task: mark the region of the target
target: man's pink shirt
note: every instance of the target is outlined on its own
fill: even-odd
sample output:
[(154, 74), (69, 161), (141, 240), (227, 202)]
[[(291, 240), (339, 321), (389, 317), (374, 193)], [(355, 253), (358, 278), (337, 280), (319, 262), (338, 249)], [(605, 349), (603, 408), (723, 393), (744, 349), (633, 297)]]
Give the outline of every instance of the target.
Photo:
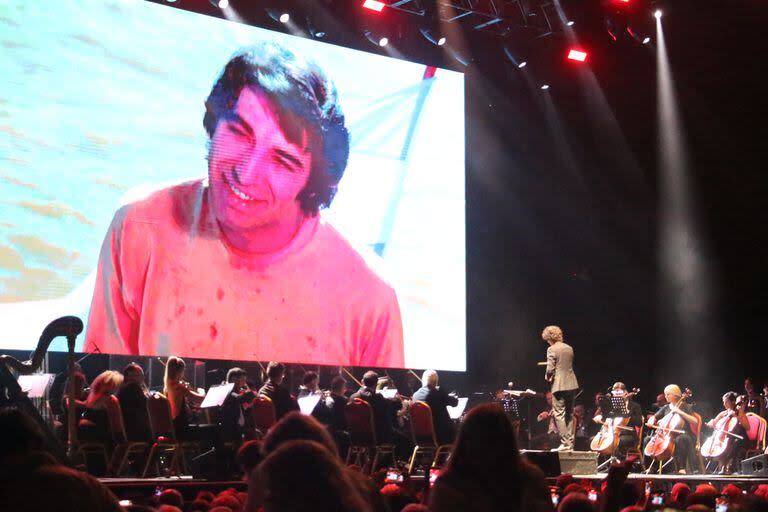
[(402, 322), (395, 290), (340, 233), (319, 217), (306, 219), (289, 246), (268, 255), (243, 254), (228, 245), (208, 205), (208, 188), (201, 179), (161, 190), (144, 200), (123, 207), (116, 213), (101, 249), (95, 290), (89, 317), (85, 350), (116, 354), (157, 355), (223, 359), (260, 360), (374, 367), (404, 367)]

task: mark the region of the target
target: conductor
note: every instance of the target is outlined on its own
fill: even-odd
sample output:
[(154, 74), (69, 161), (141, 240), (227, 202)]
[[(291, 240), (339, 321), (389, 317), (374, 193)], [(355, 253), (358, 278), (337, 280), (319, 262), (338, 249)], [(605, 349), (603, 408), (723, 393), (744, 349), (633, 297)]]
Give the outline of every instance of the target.
[(547, 362), (545, 378), (550, 383), (553, 397), (552, 410), (560, 440), (560, 445), (551, 451), (568, 451), (573, 450), (574, 443), (573, 412), (575, 398), (578, 387), (578, 382), (573, 369), (574, 352), (571, 346), (563, 342), (563, 331), (557, 326), (547, 326), (542, 333), (542, 339), (549, 344), (547, 351)]

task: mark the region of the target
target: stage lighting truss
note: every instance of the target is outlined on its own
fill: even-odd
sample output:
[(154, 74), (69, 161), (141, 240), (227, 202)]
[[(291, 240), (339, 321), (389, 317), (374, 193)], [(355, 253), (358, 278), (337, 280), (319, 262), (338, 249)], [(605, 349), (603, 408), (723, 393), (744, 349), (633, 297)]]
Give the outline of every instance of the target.
[[(553, 1), (549, 0), (436, 0), (437, 13), (443, 22), (458, 23), (476, 30), (490, 32), (500, 36), (505, 36), (525, 30), (535, 37), (543, 37), (563, 30), (564, 23), (560, 19)], [(385, 0), (385, 5), (389, 8), (424, 17), (427, 13), (424, 4), (421, 0)]]

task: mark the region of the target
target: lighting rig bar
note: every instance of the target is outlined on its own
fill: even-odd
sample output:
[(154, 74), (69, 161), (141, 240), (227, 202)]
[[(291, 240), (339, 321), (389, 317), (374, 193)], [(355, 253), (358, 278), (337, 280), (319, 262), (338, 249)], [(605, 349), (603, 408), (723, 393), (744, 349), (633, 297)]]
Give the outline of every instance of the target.
[[(561, 29), (556, 9), (551, 0), (435, 0), (440, 21), (451, 23), (457, 22), (471, 27), (475, 30), (491, 32), (500, 36), (506, 36), (521, 30), (527, 30), (537, 37), (543, 37)], [(384, 2), (388, 8), (419, 16), (426, 16), (429, 11), (420, 0), (390, 0)]]

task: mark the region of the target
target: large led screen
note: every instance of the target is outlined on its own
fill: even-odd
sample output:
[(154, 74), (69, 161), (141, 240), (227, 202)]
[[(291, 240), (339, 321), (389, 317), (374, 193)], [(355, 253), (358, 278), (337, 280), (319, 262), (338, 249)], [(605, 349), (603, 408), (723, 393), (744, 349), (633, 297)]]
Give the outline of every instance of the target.
[[(139, 0), (58, 0), (50, 3), (13, 0), (0, 4), (0, 348), (31, 349), (49, 320), (72, 313), (86, 320), (86, 333), (78, 341), (78, 350), (88, 352), (382, 367), (465, 369), (464, 77), (460, 73), (345, 48)], [(61, 339), (53, 349), (65, 349)]]

